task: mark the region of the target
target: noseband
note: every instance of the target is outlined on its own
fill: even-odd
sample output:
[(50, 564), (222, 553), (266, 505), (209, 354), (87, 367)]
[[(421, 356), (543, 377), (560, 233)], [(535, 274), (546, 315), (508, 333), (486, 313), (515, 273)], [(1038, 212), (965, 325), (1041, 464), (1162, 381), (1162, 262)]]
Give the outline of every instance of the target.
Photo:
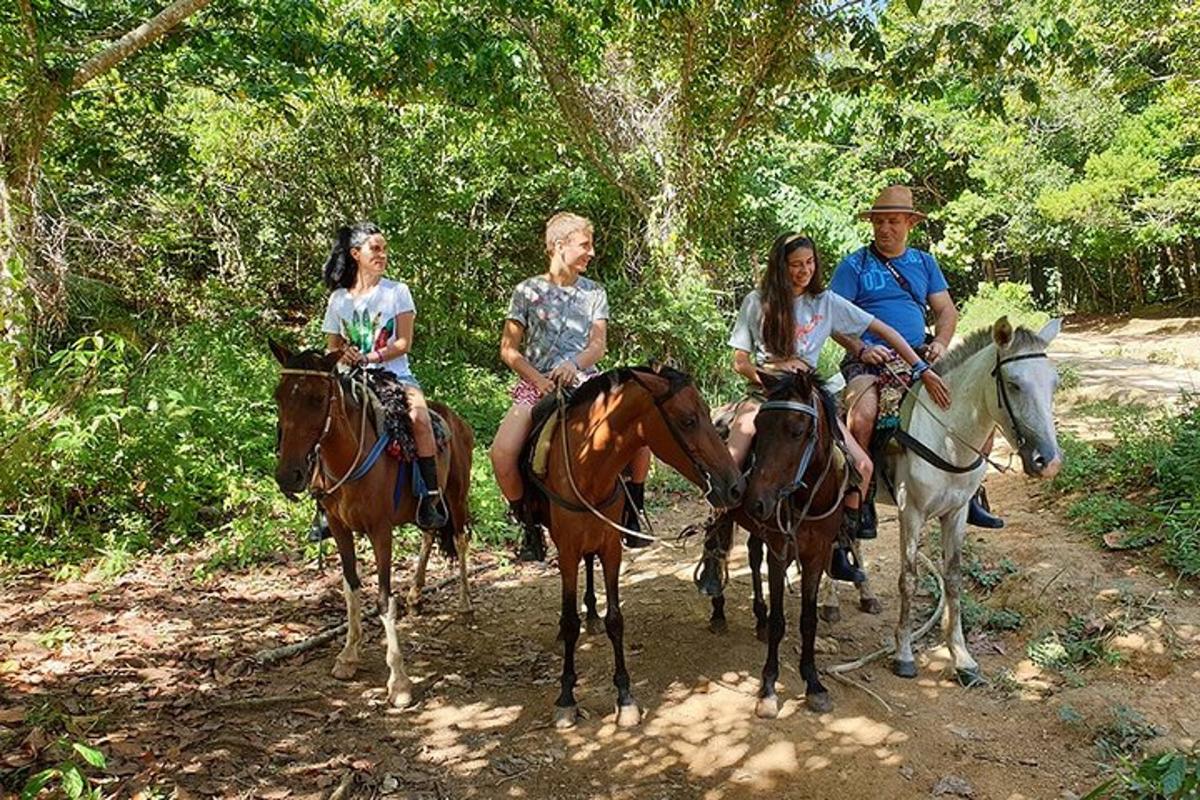
[(998, 396), (1003, 410), (1007, 413), (1017, 439), (1017, 450), (1024, 448), (1027, 440), (1022, 430), (1018, 419), (1014, 413), (1006, 391), (1001, 368), (1004, 364), (1027, 359), (1049, 359), (1045, 352), (1012, 356), (1001, 359), (998, 354), (996, 364), (991, 373), (996, 383)]

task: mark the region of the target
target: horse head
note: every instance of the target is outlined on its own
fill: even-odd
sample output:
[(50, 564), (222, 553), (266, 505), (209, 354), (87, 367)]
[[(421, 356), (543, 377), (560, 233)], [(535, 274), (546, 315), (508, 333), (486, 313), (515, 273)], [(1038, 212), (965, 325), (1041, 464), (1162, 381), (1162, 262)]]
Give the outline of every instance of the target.
[(334, 395), (338, 385), (335, 369), (341, 353), (322, 354), (314, 350), (294, 353), (275, 341), (269, 340), (271, 350), (283, 368), (275, 392), (278, 415), (277, 463), (275, 477), (282, 492), (292, 500), (308, 487), (318, 462), (317, 446), (328, 430), (333, 409)]
[[(758, 372), (768, 398), (755, 418), (756, 433), (751, 456), (753, 465), (743, 506), (746, 512), (757, 521), (766, 523), (774, 516), (779, 503), (784, 502), (797, 489), (812, 458), (819, 428), (818, 419), (822, 412), (817, 377), (811, 372), (777, 373)], [(824, 432), (830, 433), (828, 422)]]
[(741, 501), (745, 482), (711, 420), (708, 406), (688, 375), (670, 367), (656, 365), (648, 369), (636, 368), (630, 370), (631, 378), (647, 392), (659, 412), (646, 415), (647, 443), (655, 454), (698, 486), (706, 489), (706, 501), (718, 508), (735, 508)]
[(1001, 317), (992, 327), (992, 338), (997, 348), (997, 359), (992, 373), (996, 386), (997, 404), (992, 408), (993, 418), (1009, 442), (1018, 452), (1026, 475), (1052, 479), (1061, 469), (1062, 455), (1057, 440), (1053, 409), (1053, 398), (1058, 380), (1057, 370), (1044, 351), (1061, 329), (1061, 319), (1050, 320), (1036, 335), (1023, 328), (1013, 329), (1006, 317)]

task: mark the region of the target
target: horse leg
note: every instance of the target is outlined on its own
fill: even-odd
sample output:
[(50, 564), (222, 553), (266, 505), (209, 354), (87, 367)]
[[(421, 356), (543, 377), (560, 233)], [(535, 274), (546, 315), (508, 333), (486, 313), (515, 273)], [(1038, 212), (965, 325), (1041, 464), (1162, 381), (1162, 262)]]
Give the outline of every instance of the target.
[(614, 655), (614, 674), (613, 681), (618, 693), (616, 722), (619, 727), (630, 727), (640, 723), (640, 710), (631, 692), (630, 679), (626, 666), (623, 645), (624, 622), (619, 599), (619, 576), (622, 552), (619, 540), (610, 536), (602, 552), (602, 565), (604, 576), (606, 596), (605, 628), (611, 643)]
[(466, 620), (470, 620), (473, 616), (473, 606), (469, 590), (468, 575), (468, 565), (469, 539), (465, 528), (455, 533), (455, 545), (458, 555), (459, 577), (460, 581), (459, 608), (460, 615)]
[(968, 651), (962, 628), (961, 605), (961, 556), (966, 523), (966, 507), (940, 516), (943, 557), (942, 571), (946, 596), (942, 623), (945, 639), (952, 655), (957, 678), (961, 685), (970, 687), (984, 683), (977, 663)]
[[(877, 615), (882, 613), (882, 604), (874, 593), (868, 578), (860, 583), (856, 583), (855, 586), (859, 593), (859, 608), (861, 612)], [(861, 555), (861, 540), (854, 539), (851, 544), (851, 549), (857, 562), (866, 574), (866, 566)]]
[(597, 612), (597, 601), (594, 584), (594, 573), (596, 558), (595, 554), (589, 554), (585, 556), (586, 570), (584, 604), (586, 609), (585, 622), (585, 629), (588, 634), (594, 635), (603, 632), (605, 628)]
[(372, 532), (371, 541), (376, 561), (381, 619), (385, 634), (386, 646), (386, 660), (389, 670), (387, 685), (387, 701), (392, 707), (402, 708), (410, 704), (412, 699), (412, 685), (404, 667), (402, 649), (397, 628), (397, 599), (391, 592), (392, 541), (392, 528), (385, 523), (385, 528)]
[[(839, 601), (837, 593), (837, 582), (832, 579), (820, 582), (818, 606), (819, 618), (830, 623), (840, 622), (841, 618)], [(832, 555), (832, 547), (830, 553), (825, 555), (825, 569), (829, 569), (829, 562)]]
[(818, 547), (815, 556), (807, 555), (799, 564), (801, 571), (801, 610), (800, 623), (801, 645), (800, 672), (806, 683), (805, 705), (809, 710), (820, 713), (832, 711), (832, 701), (825, 687), (821, 684), (815, 662), (815, 645), (817, 625), (817, 602), (822, 575), (825, 567), (823, 554)]
[(784, 575), (787, 564), (772, 554), (767, 557), (770, 600), (768, 653), (762, 674), (762, 684), (755, 712), (758, 717), (770, 719), (777, 717), (779, 709), (779, 702), (776, 694), (775, 685), (779, 672), (779, 660), (778, 656), (779, 644), (783, 638), (785, 625), (784, 612)]
[(360, 660), (360, 647), (362, 639), (361, 600), (361, 584), (357, 571), (352, 532), (348, 528), (337, 516), (329, 515), (329, 525), (338, 550), (343, 576), (343, 590), (347, 614), (347, 637), (343, 648), (335, 660), (332, 676), (340, 680), (348, 680), (354, 676)]
[(756, 620), (755, 629), (757, 639), (762, 642), (767, 643), (768, 618), (767, 609), (763, 595), (761, 570), (764, 552), (764, 542), (751, 534), (747, 541), (750, 568), (753, 590), (753, 611)]
[[(734, 523), (731, 515), (726, 514), (718, 517), (715, 521), (716, 526), (713, 531), (719, 550), (727, 554), (720, 560), (719, 569), (722, 575), (727, 568), (728, 554), (732, 546), (734, 527)], [(728, 628), (725, 612), (725, 601), (722, 584), (720, 591), (710, 596), (712, 609), (709, 626), (711, 632), (719, 634), (725, 633)]]
[(900, 608), (896, 631), (896, 648), (893, 660), (893, 673), (901, 677), (912, 678), (917, 675), (912, 643), (912, 601), (916, 591), (917, 573), (917, 557), (925, 520), (923, 514), (901, 498), (897, 498), (900, 509), (901, 559), (899, 580)]
[(433, 532), (421, 530), (422, 538), (415, 575), (406, 599), (406, 606), (407, 612), (414, 615), (418, 613), (423, 588), (425, 584), (427, 564), (433, 543)]
[(575, 659), (575, 649), (580, 633), (580, 620), (578, 610), (578, 572), (580, 557), (573, 543), (565, 536), (559, 550), (559, 564), (562, 586), (562, 597), (559, 638), (563, 641), (563, 667), (560, 680), (561, 690), (557, 700), (554, 720), (556, 727), (565, 728), (574, 726), (578, 718), (578, 709), (573, 690), (576, 684)]

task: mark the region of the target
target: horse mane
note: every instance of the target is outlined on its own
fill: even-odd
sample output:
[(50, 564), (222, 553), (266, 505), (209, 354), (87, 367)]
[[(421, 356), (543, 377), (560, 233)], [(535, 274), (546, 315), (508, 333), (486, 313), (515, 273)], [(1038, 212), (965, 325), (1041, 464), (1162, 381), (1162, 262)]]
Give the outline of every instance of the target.
[(295, 353), (293, 353), (284, 367), (288, 369), (305, 369), (319, 371), (323, 371), (322, 360), (327, 353), (316, 349), (308, 349)]
[(780, 400), (792, 397), (811, 397), (815, 390), (823, 389), (822, 382), (815, 372), (805, 371), (781, 372), (776, 382), (768, 393), (768, 400)]
[(688, 374), (664, 365), (657, 368), (639, 365), (640, 366), (624, 366), (611, 369), (588, 380), (573, 393), (566, 405), (567, 409), (590, 404), (598, 397), (609, 393), (633, 378), (634, 373), (653, 375), (668, 380), (672, 393), (691, 383), (691, 379)]
[[(938, 375), (945, 375), (960, 366), (987, 346), (993, 343), (992, 326), (986, 326), (970, 333), (957, 345), (951, 349), (931, 367)], [(1010, 349), (1016, 353), (1034, 349), (1045, 348), (1046, 344), (1037, 334), (1022, 325), (1013, 329), (1013, 338)]]

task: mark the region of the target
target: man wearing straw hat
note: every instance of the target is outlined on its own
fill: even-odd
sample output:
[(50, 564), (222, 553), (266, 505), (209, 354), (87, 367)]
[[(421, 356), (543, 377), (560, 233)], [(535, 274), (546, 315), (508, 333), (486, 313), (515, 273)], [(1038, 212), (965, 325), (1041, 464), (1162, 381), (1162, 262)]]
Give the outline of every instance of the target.
[[(927, 216), (914, 208), (912, 191), (906, 186), (892, 185), (882, 190), (872, 206), (857, 216), (871, 223), (874, 235), (872, 243), (844, 257), (834, 272), (829, 288), (895, 329), (928, 363), (934, 363), (946, 353), (959, 319), (943, 273), (931, 253), (906, 246), (909, 234)], [(882, 387), (885, 402), (900, 395), (887, 387), (896, 383), (894, 373), (887, 365), (896, 355), (869, 331), (860, 338), (834, 336), (848, 351), (841, 368), (846, 382), (847, 425), (852, 436), (867, 450), (880, 412)], [(968, 522), (979, 527), (1000, 528), (1005, 523), (987, 509), (980, 494), (970, 501)], [(863, 509), (859, 538), (874, 538), (876, 534), (874, 503), (866, 502)], [(933, 333), (926, 334), (926, 309), (933, 315)]]

